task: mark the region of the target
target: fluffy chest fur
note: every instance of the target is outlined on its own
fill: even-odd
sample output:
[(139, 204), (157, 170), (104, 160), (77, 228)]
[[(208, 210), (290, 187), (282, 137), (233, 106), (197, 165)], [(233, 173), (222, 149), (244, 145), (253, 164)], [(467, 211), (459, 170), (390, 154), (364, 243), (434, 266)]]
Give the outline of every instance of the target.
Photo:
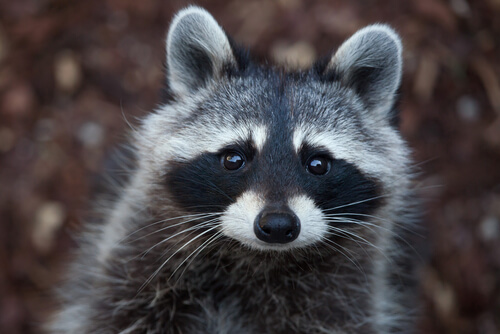
[[(332, 257), (327, 250), (318, 248), (313, 262), (310, 254), (271, 254), (256, 252), (244, 258), (238, 254), (238, 244), (229, 251), (214, 246), (204, 251), (203, 257), (195, 258), (186, 267), (182, 261), (200, 246), (199, 242), (187, 248), (172, 260), (168, 267), (144, 287), (147, 275), (158, 267), (159, 252), (154, 251), (134, 263), (122, 260), (133, 258), (132, 254), (119, 252), (105, 274), (108, 279), (95, 289), (91, 307), (93, 313), (91, 331), (98, 333), (124, 332), (128, 330), (135, 333), (354, 333), (369, 333), (375, 331), (367, 321), (371, 314), (374, 283), (370, 281), (373, 274), (361, 270), (371, 270), (367, 263), (357, 263), (358, 269), (343, 263), (343, 257)], [(109, 322), (108, 314), (113, 314), (113, 322)], [(107, 291), (103, 295), (98, 291)]]

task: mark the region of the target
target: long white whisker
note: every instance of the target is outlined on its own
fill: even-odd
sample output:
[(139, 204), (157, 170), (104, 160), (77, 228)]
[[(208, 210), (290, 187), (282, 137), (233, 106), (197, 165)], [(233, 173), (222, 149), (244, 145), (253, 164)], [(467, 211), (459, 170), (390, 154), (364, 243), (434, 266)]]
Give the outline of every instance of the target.
[(183, 275), (186, 270), (189, 266), (194, 260), (197, 255), (207, 247), (211, 243), (217, 239), (222, 235), (222, 231), (219, 231), (209, 238), (199, 246), (188, 256), (182, 261), (172, 273), (169, 278), (169, 279), (173, 277), (175, 274), (188, 259), (192, 256), (194, 257), (191, 260), (186, 266), (180, 275), (178, 279), (179, 280)]
[(135, 230), (124, 237), (117, 242), (120, 243), (124, 241), (133, 235), (145, 229), (153, 226), (159, 224), (174, 220), (185, 218), (188, 218), (197, 217), (193, 219), (172, 225), (170, 225), (166, 228), (176, 226), (198, 219), (202, 219), (214, 216), (219, 214), (221, 213), (201, 213), (197, 214), (193, 214), (173, 217), (164, 219), (154, 222)]
[(141, 292), (154, 278), (175, 255), (187, 246), (197, 239), (210, 232), (218, 227), (218, 225), (216, 225), (201, 233), (196, 236), (189, 241), (187, 242), (181, 247), (177, 250), (161, 264), (157, 270), (145, 281), (141, 287), (140, 287), (138, 292)]
[[(210, 220), (209, 220), (195, 225), (186, 229), (184, 229), (162, 240), (151, 247), (141, 254), (143, 258), (146, 255), (152, 250), (158, 246), (178, 236), (187, 232), (191, 232), (205, 227), (214, 225), (214, 221), (218, 220), (215, 218)], [(183, 238), (181, 241), (184, 240)]]
[[(329, 230), (328, 233), (330, 233), (336, 236), (348, 239), (355, 242), (360, 246), (360, 242), (365, 245), (370, 246), (381, 251), (379, 247), (375, 246), (375, 245), (364, 238), (351, 231), (345, 230), (331, 226), (328, 226)], [(360, 240), (357, 240), (352, 237), (354, 237)], [(338, 233), (333, 233), (332, 231), (336, 232)]]
[[(327, 238), (323, 235), (316, 235), (320, 238), (321, 242), (322, 242), (341, 254), (346, 258), (361, 272), (362, 272), (366, 279), (366, 274), (363, 269), (355, 259), (351, 251), (339, 244)], [(341, 250), (339, 248), (343, 249), (345, 251), (351, 255), (351, 257), (349, 256)]]
[(324, 212), (336, 210), (342, 208), (351, 206), (363, 203), (370, 201), (376, 200), (377, 199), (387, 197), (391, 195), (389, 194), (383, 194), (385, 195), (381, 195), (358, 201), (342, 205), (336, 207), (323, 210)]
[(340, 216), (335, 217), (333, 216), (326, 216), (328, 221), (340, 223), (342, 223), (358, 225), (365, 227), (371, 231), (376, 233), (374, 229), (372, 228), (376, 228), (387, 232), (391, 234), (392, 235), (397, 235), (395, 232), (389, 229), (384, 226), (382, 226), (372, 223), (352, 218), (348, 218)]
[[(328, 231), (326, 232), (328, 236), (334, 236), (347, 239), (348, 240), (350, 240), (356, 243), (367, 255), (369, 254), (365, 248), (359, 243), (360, 242), (351, 237), (347, 237), (344, 235), (339, 234), (334, 232), (335, 231)], [(329, 239), (327, 238), (325, 237), (325, 239)]]
[[(384, 218), (372, 215), (367, 214), (355, 213), (334, 213), (332, 214), (325, 214), (326, 217), (332, 217), (353, 216), (357, 216), (371, 218), (378, 220), (387, 222), (391, 224), (393, 224), (409, 232), (418, 236), (423, 237), (423, 236), (416, 232), (412, 230), (408, 227), (401, 223), (394, 221), (389, 220)], [(365, 222), (369, 224), (371, 223)]]
[(377, 225), (372, 223), (361, 221), (356, 219), (352, 219), (343, 217), (328, 217), (327, 216), (326, 221), (336, 223), (349, 224), (358, 225), (362, 226), (371, 231), (375, 233), (377, 233), (378, 232), (373, 229), (376, 228), (387, 231), (393, 233), (395, 233), (382, 226)]
[[(392, 263), (392, 261), (385, 253), (382, 249), (366, 239), (350, 231), (340, 229), (335, 227), (329, 226), (330, 229), (333, 229), (340, 232), (340, 234), (336, 233), (334, 235), (341, 237), (345, 237), (345, 234), (347, 234), (354, 237), (359, 239), (362, 243), (375, 249), (390, 263)], [(359, 242), (351, 238), (346, 238), (355, 242), (368, 254), (364, 248), (359, 244)]]
[[(374, 227), (387, 232), (392, 236), (402, 241), (411, 248), (418, 254), (418, 253), (414, 248), (407, 240), (397, 233), (392, 230), (382, 226), (368, 222), (356, 219), (351, 219), (343, 217), (342, 218), (340, 214), (338, 217), (331, 216), (327, 216), (327, 221), (359, 225), (365, 227), (374, 232), (376, 232), (370, 227)], [(407, 231), (411, 233), (413, 231), (409, 230)], [(414, 233), (419, 236), (421, 235)]]
[[(174, 224), (166, 226), (149, 233), (145, 235), (135, 239), (130, 242), (134, 242), (142, 239), (152, 235), (169, 229), (178, 226), (191, 222), (216, 216), (220, 215), (218, 214), (220, 213), (215, 213), (213, 214), (208, 214), (201, 216), (196, 217), (191, 219)], [(166, 221), (161, 221), (164, 222)]]

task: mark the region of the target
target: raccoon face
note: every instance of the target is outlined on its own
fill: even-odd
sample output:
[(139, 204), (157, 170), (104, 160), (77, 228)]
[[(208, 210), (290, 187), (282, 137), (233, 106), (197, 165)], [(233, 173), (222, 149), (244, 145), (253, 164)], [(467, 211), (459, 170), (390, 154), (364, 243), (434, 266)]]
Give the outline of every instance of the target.
[[(252, 63), (230, 43), (228, 38), (209, 13), (197, 7), (189, 7), (178, 14), (173, 21), (167, 39), (167, 83), (171, 99), (145, 121), (144, 130), (137, 140), (145, 149), (141, 161), (145, 170), (152, 171), (151, 183), (156, 183), (167, 195), (170, 204), (183, 212), (217, 214), (217, 231), (254, 249), (269, 250), (285, 250), (313, 245), (323, 240), (340, 236), (350, 237), (350, 229), (361, 226), (370, 229), (369, 217), (386, 217), (397, 204), (397, 189), (406, 183), (407, 151), (392, 122), (394, 98), (401, 79), (401, 43), (394, 31), (386, 26), (376, 25), (362, 29), (343, 44), (330, 60), (307, 71), (290, 73), (281, 69), (261, 67)], [(383, 218), (375, 224), (386, 224)]]

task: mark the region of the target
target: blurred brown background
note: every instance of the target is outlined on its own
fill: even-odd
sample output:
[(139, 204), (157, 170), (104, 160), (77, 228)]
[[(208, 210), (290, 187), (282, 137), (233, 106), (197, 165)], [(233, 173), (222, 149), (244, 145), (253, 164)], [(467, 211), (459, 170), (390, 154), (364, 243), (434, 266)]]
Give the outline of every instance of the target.
[[(429, 252), (422, 254), (421, 294), (424, 316), (420, 324), (420, 333), (500, 333), (500, 0), (370, 0), (344, 1), (322, 0), (234, 0), (230, 1), (200, 1), (237, 41), (251, 48), (257, 56), (305, 64), (333, 49), (360, 27), (373, 22), (389, 22), (402, 35), (405, 47), (405, 66), (401, 130), (414, 149), (414, 160), (421, 163), (420, 189), (427, 200), (424, 225), (429, 229), (423, 242), (429, 246)], [(163, 78), (164, 37), (173, 13), (188, 3), (181, 1), (153, 0), (89, 0), (81, 1), (47, 0), (0, 0), (0, 333), (38, 333), (37, 327), (53, 306), (49, 291), (58, 280), (75, 242), (72, 236), (89, 212), (92, 189), (111, 149), (124, 140), (129, 122), (151, 110), (157, 102)]]

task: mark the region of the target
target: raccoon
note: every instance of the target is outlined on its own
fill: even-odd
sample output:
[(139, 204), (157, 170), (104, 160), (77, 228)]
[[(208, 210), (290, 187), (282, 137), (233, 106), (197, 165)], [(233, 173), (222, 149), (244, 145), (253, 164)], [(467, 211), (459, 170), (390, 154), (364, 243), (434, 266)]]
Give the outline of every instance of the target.
[(356, 32), (335, 53), (305, 70), (290, 70), (285, 67), (258, 64), (226, 34), (211, 15), (202, 8), (192, 6), (179, 11), (172, 21), (166, 40), (166, 99), (156, 110), (144, 118), (132, 137), (136, 163), (129, 179), (101, 223), (90, 228), (70, 273), (68, 282), (61, 290), (62, 307), (49, 326), (52, 333), (210, 333), (227, 334), (274, 333), (410, 333), (414, 331), (415, 307), (411, 246), (405, 242), (405, 232), (413, 229), (415, 201), (410, 153), (397, 128), (397, 103), (402, 71), (402, 43), (394, 30), (383, 24), (371, 25)]

